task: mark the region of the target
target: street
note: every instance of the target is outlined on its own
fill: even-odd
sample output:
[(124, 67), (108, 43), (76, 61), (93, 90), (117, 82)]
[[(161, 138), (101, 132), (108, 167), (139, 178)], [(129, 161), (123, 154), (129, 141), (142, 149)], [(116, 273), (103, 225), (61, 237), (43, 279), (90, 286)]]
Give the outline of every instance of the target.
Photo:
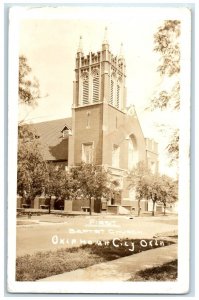
[(20, 225), (17, 225), (17, 256), (21, 256), (27, 254), (32, 254), (38, 251), (53, 251), (65, 247), (76, 247), (88, 243), (92, 243), (96, 241), (101, 241), (115, 239), (119, 241), (120, 238), (127, 238), (132, 239), (143, 238), (153, 238), (157, 233), (177, 232), (177, 215), (151, 217), (151, 216), (142, 217), (116, 216), (109, 215), (87, 216), (63, 217), (51, 215), (43, 215), (41, 216), (34, 216), (30, 219), (23, 217), (17, 220)]

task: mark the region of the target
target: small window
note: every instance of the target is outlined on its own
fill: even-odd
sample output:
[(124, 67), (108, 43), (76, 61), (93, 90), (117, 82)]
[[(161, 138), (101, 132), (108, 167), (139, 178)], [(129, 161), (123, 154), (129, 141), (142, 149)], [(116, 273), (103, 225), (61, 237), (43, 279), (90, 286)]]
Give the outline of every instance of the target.
[(86, 125), (86, 129), (89, 129), (90, 127), (90, 111), (87, 111), (86, 116), (87, 114)]
[(120, 152), (120, 148), (119, 146), (114, 144), (113, 146), (112, 155), (112, 166), (116, 168), (119, 168), (119, 160)]
[(134, 187), (130, 189), (129, 192), (129, 197), (131, 200), (135, 200), (136, 198), (136, 191)]
[(68, 130), (65, 130), (62, 132), (63, 138), (68, 136)]
[(154, 161), (151, 161), (150, 164), (150, 168), (152, 173), (155, 174), (156, 169), (156, 165)]
[(63, 129), (61, 130), (62, 134), (62, 137), (65, 138), (67, 138), (70, 134), (71, 136), (71, 130), (65, 125)]

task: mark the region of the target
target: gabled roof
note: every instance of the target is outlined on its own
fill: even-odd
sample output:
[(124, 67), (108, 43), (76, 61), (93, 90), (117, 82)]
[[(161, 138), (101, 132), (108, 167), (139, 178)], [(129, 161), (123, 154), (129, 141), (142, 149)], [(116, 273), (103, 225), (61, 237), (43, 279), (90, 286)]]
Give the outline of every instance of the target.
[(34, 129), (35, 133), (39, 136), (38, 140), (41, 145), (42, 152), (44, 159), (49, 161), (54, 160), (52, 161), (68, 160), (68, 138), (63, 138), (62, 130), (66, 125), (70, 130), (72, 126), (72, 118), (63, 118), (65, 119), (61, 119), (36, 123), (29, 125), (30, 127)]
[(71, 128), (67, 125), (65, 124), (62, 130), (61, 129), (62, 134), (65, 130), (70, 130)]

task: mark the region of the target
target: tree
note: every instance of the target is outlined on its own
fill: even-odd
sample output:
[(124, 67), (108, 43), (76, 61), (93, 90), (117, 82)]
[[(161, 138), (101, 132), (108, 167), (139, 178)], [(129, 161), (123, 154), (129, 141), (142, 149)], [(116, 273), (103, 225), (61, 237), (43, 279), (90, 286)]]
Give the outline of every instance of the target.
[(138, 217), (140, 214), (140, 203), (142, 199), (151, 200), (153, 204), (152, 211), (152, 216), (156, 215), (155, 214), (155, 204), (159, 202), (164, 205), (164, 215), (167, 203), (172, 203), (176, 201), (178, 196), (177, 189), (177, 181), (175, 181), (171, 178), (165, 175), (153, 174), (147, 167), (145, 163), (141, 162), (131, 171), (130, 178), (131, 182), (130, 186), (135, 188), (136, 199), (138, 200)]
[[(43, 159), (41, 152), (41, 149), (38, 137), (35, 131), (31, 127), (30, 125), (23, 124), (23, 121), (19, 122), (18, 131), (18, 155), (17, 178), (17, 192), (22, 196), (30, 203), (31, 199), (37, 195), (42, 193), (42, 190), (45, 179), (46, 173), (46, 163)], [(31, 69), (25, 56), (21, 55), (19, 58), (19, 85), (18, 90), (19, 100), (19, 104), (22, 103), (31, 106), (35, 105), (37, 101), (40, 96), (39, 83), (37, 79), (31, 75)]]
[(178, 161), (179, 157), (179, 129), (174, 129), (171, 135), (169, 145), (168, 143), (167, 147), (168, 154), (170, 158), (170, 164), (172, 164), (177, 161)]
[(51, 162), (49, 162), (48, 164), (47, 162), (46, 175), (44, 184), (45, 188), (45, 196), (48, 200), (49, 210), (49, 214), (51, 211), (51, 202), (52, 196), (54, 196), (59, 200), (64, 201), (69, 195), (70, 187), (68, 183), (70, 182), (70, 175), (62, 168), (58, 166)]
[(33, 130), (31, 131), (27, 125), (19, 126), (18, 143), (18, 154), (17, 177), (17, 191), (19, 195), (24, 196), (26, 200), (30, 205), (31, 200), (35, 198), (35, 196), (42, 193), (43, 184), (45, 180), (46, 172), (46, 163), (43, 159), (41, 152), (40, 145), (38, 141), (37, 137)]
[(162, 175), (161, 178), (162, 182), (161, 187), (161, 194), (159, 200), (163, 205), (164, 207), (164, 216), (166, 212), (166, 209), (167, 205), (173, 203), (177, 201), (178, 197), (178, 182), (169, 177), (165, 175)]
[(31, 72), (32, 70), (28, 63), (27, 59), (24, 55), (20, 55), (19, 58), (19, 102), (24, 104), (33, 105), (37, 104), (37, 100), (41, 97), (40, 96), (39, 82), (37, 78), (32, 76)]
[(76, 194), (81, 193), (82, 196), (89, 199), (90, 213), (91, 215), (92, 211), (92, 204), (91, 206), (92, 199), (101, 199), (102, 195), (108, 195), (110, 191), (109, 184), (109, 180), (108, 175), (102, 167), (91, 164), (81, 163), (78, 167), (74, 167), (70, 170), (73, 183), (75, 183), (75, 188)]
[(161, 196), (161, 185), (162, 183), (160, 178), (161, 178), (160, 176), (156, 174), (157, 175), (152, 174), (152, 175), (149, 179), (148, 177), (147, 188), (146, 197), (148, 200), (152, 200), (153, 205), (152, 210), (152, 216), (156, 215), (155, 214), (155, 205), (160, 198)]
[(140, 204), (141, 200), (148, 197), (148, 192), (149, 178), (152, 174), (145, 163), (143, 162), (139, 162), (132, 170), (129, 176), (130, 183), (129, 188), (134, 188), (135, 190), (135, 195), (136, 199), (138, 202), (138, 216), (140, 216), (140, 213), (141, 209)]
[(154, 50), (159, 53), (160, 53), (161, 57), (160, 60), (160, 64), (158, 67), (158, 71), (159, 71), (161, 75), (165, 75), (172, 76), (179, 73), (180, 71), (180, 49), (179, 45), (180, 29), (180, 21), (176, 20), (166, 20), (163, 25), (158, 28), (158, 32), (154, 35), (154, 41), (155, 45)]
[[(176, 20), (166, 20), (163, 25), (159, 27), (157, 32), (154, 35), (154, 51), (160, 55), (160, 63), (157, 69), (163, 79), (168, 78), (173, 78), (174, 82), (172, 87), (168, 90), (164, 89), (158, 92), (151, 100), (150, 107), (148, 108), (152, 111), (158, 109), (165, 110), (169, 108), (177, 111), (180, 107), (180, 85), (178, 77), (180, 70), (180, 52), (179, 39), (181, 31), (180, 28), (180, 21)], [(179, 130), (175, 128), (172, 133), (170, 140), (166, 148), (169, 154), (170, 158), (170, 163), (172, 164), (178, 160), (179, 146)]]
[(165, 214), (165, 210), (168, 203), (172, 203), (176, 201), (178, 196), (177, 187), (177, 181), (175, 181), (171, 178), (169, 176), (156, 174), (152, 174), (152, 176), (148, 177), (147, 180), (148, 182), (145, 184), (147, 185), (146, 192), (146, 198), (152, 200), (153, 204), (152, 212), (152, 216), (156, 215), (155, 214), (155, 204), (158, 203), (162, 203), (164, 207), (164, 216)]

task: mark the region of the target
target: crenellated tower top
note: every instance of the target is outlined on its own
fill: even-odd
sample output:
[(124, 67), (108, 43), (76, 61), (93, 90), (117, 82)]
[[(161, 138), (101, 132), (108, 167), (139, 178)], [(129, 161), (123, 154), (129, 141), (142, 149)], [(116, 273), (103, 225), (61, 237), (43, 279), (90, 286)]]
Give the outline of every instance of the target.
[(77, 52), (76, 61), (75, 75), (74, 90), (74, 95), (73, 106), (76, 107), (90, 105), (105, 102), (115, 107), (120, 110), (124, 111), (126, 106), (126, 90), (125, 86), (126, 70), (125, 61), (123, 53), (123, 44), (121, 44), (120, 54), (117, 56), (113, 55), (109, 49), (108, 35), (108, 31), (107, 26), (105, 29), (103, 42), (102, 43), (102, 50), (95, 53), (90, 52), (86, 55), (83, 54), (82, 37), (80, 36), (79, 44)]

